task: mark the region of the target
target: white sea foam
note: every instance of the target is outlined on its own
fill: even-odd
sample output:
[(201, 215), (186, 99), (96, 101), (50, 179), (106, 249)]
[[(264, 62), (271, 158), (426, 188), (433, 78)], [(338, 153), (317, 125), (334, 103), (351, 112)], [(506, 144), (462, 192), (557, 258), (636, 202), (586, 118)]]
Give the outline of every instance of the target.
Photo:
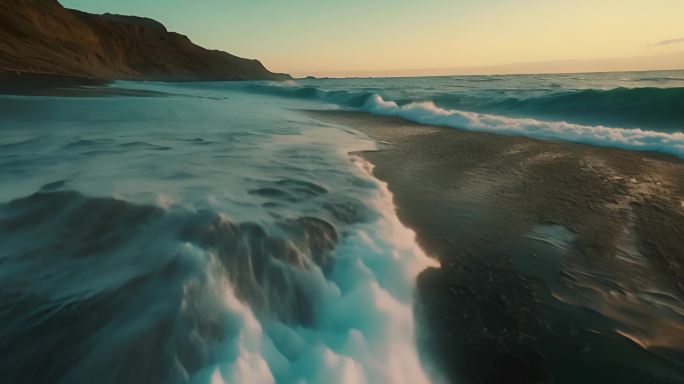
[(668, 154), (684, 158), (684, 132), (661, 132), (638, 129), (628, 129), (599, 126), (590, 126), (561, 122), (548, 122), (525, 118), (516, 118), (446, 109), (438, 107), (432, 102), (418, 102), (400, 106), (395, 101), (387, 101), (378, 95), (372, 95), (361, 109), (374, 114), (399, 117), (422, 124), (444, 126), (468, 130), (494, 133), (508, 135), (517, 135), (540, 139), (559, 140), (600, 146), (622, 148), (631, 150), (654, 151)]
[(403, 226), (397, 218), (389, 190), (385, 184), (370, 178), (371, 164), (354, 157), (354, 163), (376, 187), (368, 205), (380, 215), (375, 222), (355, 225), (335, 251), (335, 269), (326, 281), (320, 270), (304, 272), (317, 292), (316, 323), (311, 327), (289, 326), (272, 319), (257, 319), (250, 308), (237, 299), (229, 281), (220, 283), (226, 320), (236, 328), (235, 336), (226, 341), (224, 360), (206, 369), (195, 377), (195, 382), (223, 383), (238, 382), (261, 383), (396, 383), (416, 384), (434, 382), (435, 378), (429, 377), (422, 365), (417, 351), (412, 303), (416, 277), (425, 267), (437, 265), (435, 261), (427, 257), (415, 242), (415, 233)]
[[(14, 263), (1, 271), (7, 285), (21, 287), (24, 298), (4, 313), (7, 325), (0, 332), (0, 336), (13, 341), (35, 332), (35, 325), (44, 323), (64, 338), (61, 344), (43, 336), (21, 344), (3, 371), (8, 380), (31, 371), (36, 349), (51, 355), (65, 348), (81, 351), (59, 366), (68, 382), (85, 382), (105, 371), (112, 380), (214, 383), (424, 383), (432, 381), (419, 359), (413, 314), (414, 291), (417, 274), (433, 262), (416, 245), (415, 234), (399, 223), (388, 187), (372, 177), (370, 165), (355, 157), (350, 164), (348, 151), (371, 149), (374, 143), (358, 134), (319, 123), (295, 111), (311, 104), (288, 98), (274, 99), (246, 93), (226, 93), (224, 84), (135, 84), (130, 87), (174, 92), (177, 98), (98, 98), (82, 101), (64, 98), (21, 99), (14, 114), (3, 118), (8, 132), (0, 179), (13, 187), (1, 192), (0, 203), (19, 198), (18, 205), (0, 205), (0, 215), (16, 216), (41, 232), (25, 231), (23, 226), (0, 227), (0, 234), (13, 240), (0, 243), (0, 252)], [(60, 316), (46, 315), (36, 310), (34, 297), (42, 297)], [(50, 260), (24, 257), (27, 245), (37, 250), (51, 249)], [(97, 318), (90, 328), (64, 319)], [(25, 119), (23, 109), (41, 110)], [(101, 223), (96, 235), (91, 235), (92, 223)], [(71, 258), (84, 251), (89, 257)], [(55, 211), (40, 210), (43, 206), (55, 207)], [(35, 372), (47, 377), (52, 371)]]

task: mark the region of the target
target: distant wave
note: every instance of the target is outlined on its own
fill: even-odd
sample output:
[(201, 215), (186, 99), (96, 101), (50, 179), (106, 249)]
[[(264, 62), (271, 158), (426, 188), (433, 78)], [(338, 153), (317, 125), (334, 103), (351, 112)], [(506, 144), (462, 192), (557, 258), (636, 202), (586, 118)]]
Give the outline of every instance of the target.
[(684, 77), (653, 77), (649, 78), (647, 77), (645, 78), (641, 78), (633, 79), (630, 81), (641, 82), (658, 82), (677, 81), (684, 81)]
[[(575, 124), (564, 121), (543, 121), (531, 118), (509, 117), (496, 114), (480, 113), (441, 107), (439, 101), (444, 103), (447, 96), (437, 97), (438, 103), (432, 100), (420, 101), (403, 100), (399, 101), (387, 100), (375, 92), (329, 91), (314, 87), (301, 87), (291, 82), (285, 85), (274, 83), (262, 83), (248, 86), (250, 91), (281, 96), (314, 99), (379, 115), (396, 116), (421, 124), (437, 125), (469, 130), (564, 141), (633, 150), (660, 152), (684, 158), (684, 132), (665, 132), (635, 128), (619, 128), (596, 125)], [(508, 109), (512, 111), (531, 110), (549, 111), (562, 110), (601, 114), (607, 113), (628, 115), (636, 119), (647, 119), (662, 115), (666, 119), (684, 124), (684, 108), (676, 108), (684, 105), (684, 88), (659, 89), (655, 88), (640, 88), (636, 89), (618, 88), (609, 91), (592, 90), (559, 93), (525, 100), (511, 99), (495, 104), (490, 104), (489, 108)]]
[(499, 134), (524, 136), (533, 138), (559, 140), (601, 146), (622, 148), (631, 150), (652, 151), (673, 155), (684, 159), (684, 132), (660, 132), (636, 129), (613, 128), (601, 126), (590, 126), (561, 122), (546, 122), (533, 119), (519, 118), (512, 118), (494, 115), (443, 109), (430, 102), (423, 102), (413, 103), (401, 106), (392, 101), (386, 101), (381, 97), (376, 95), (367, 101), (363, 109), (374, 114), (396, 116), (422, 124), (437, 125), (476, 131), (490, 132)]
[(432, 100), (439, 106), (462, 108), (467, 105), (481, 112), (486, 112), (549, 118), (558, 118), (585, 124), (598, 123), (631, 127), (656, 127), (660, 129), (684, 128), (684, 88), (616, 88), (609, 90), (599, 90), (593, 89), (565, 92), (557, 92), (542, 96), (526, 98), (515, 97), (500, 99), (482, 99), (464, 98), (459, 95), (439, 95)]
[(255, 93), (298, 98), (323, 101), (342, 106), (348, 107), (359, 108), (363, 106), (369, 98), (376, 94), (371, 92), (355, 92), (340, 90), (323, 90), (316, 87), (300, 86), (293, 80), (288, 82), (274, 82), (254, 83), (247, 86), (246, 90)]

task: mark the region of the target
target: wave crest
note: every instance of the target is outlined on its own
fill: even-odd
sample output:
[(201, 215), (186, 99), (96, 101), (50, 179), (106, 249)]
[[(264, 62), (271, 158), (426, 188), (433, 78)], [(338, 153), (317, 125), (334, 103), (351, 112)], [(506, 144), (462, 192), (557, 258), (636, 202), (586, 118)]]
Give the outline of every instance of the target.
[(401, 106), (392, 101), (385, 101), (380, 95), (375, 95), (368, 100), (364, 106), (364, 110), (374, 114), (400, 117), (421, 124), (443, 126), (476, 131), (488, 132), (507, 135), (517, 135), (534, 138), (566, 141), (601, 146), (622, 148), (632, 150), (660, 152), (684, 158), (684, 133), (680, 132), (668, 133), (636, 129), (613, 128), (601, 126), (588, 126), (563, 122), (546, 122), (533, 119), (520, 119), (501, 116), (445, 109), (437, 106), (432, 102), (425, 102), (413, 103)]
[(570, 120), (577, 123), (593, 125), (597, 122), (625, 127), (651, 127), (661, 129), (684, 129), (684, 88), (617, 88), (605, 90), (597, 89), (588, 89), (566, 92), (556, 92), (541, 96), (529, 97), (512, 97), (500, 99), (484, 99), (447, 95), (435, 97), (435, 103), (464, 110), (466, 105), (487, 112), (517, 116), (524, 115), (547, 118)]

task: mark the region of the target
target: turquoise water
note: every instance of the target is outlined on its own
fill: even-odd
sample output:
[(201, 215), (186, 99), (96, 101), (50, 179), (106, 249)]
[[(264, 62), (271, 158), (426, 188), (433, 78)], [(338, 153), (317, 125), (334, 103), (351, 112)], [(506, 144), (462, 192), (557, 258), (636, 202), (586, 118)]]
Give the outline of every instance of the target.
[(348, 109), (354, 109), (380, 115), (396, 116), (422, 124), (437, 125), (469, 130), (564, 141), (619, 148), (660, 152), (684, 158), (684, 71), (664, 71), (659, 72), (602, 73), (586, 74), (487, 76), (368, 79), (309, 79), (285, 83), (254, 84), (245, 87), (250, 92), (321, 101)]
[(418, 102), (433, 102), (438, 108), (513, 117), (532, 118), (550, 122), (559, 121), (592, 126), (601, 125), (609, 127), (636, 128), (669, 131), (684, 129), (684, 71), (666, 71), (660, 72), (599, 73), (577, 74), (440, 77), (418, 78), (298, 80), (297, 84), (303, 87), (312, 87), (324, 90), (342, 91), (357, 93), (377, 94), (387, 101), (393, 101), (402, 106)]
[(414, 234), (398, 223), (387, 187), (370, 176), (369, 165), (347, 153), (375, 146), (359, 134), (312, 120), (294, 109), (308, 106), (304, 103), (224, 90), (221, 84), (148, 85), (124, 84), (175, 93), (169, 96), (77, 98), (47, 97), (2, 97), (2, 137), (0, 141), (0, 314), (0, 365), (6, 382), (86, 382), (105, 375), (113, 382), (396, 382), (417, 383), (429, 381), (415, 349), (412, 292), (416, 275), (431, 262), (414, 243)]
[(90, 97), (0, 96), (0, 324), (0, 367), (7, 382), (86, 382), (95, 377), (106, 377), (113, 382), (372, 382), (415, 383), (434, 381), (416, 349), (413, 293), (416, 275), (432, 263), (416, 245), (413, 232), (399, 224), (388, 187), (371, 176), (371, 166), (349, 152), (376, 148), (372, 141), (350, 128), (322, 123), (302, 113), (301, 109), (349, 109), (464, 129), (662, 152), (684, 158), (684, 71), (651, 73), (394, 79), (301, 80), (283, 83), (192, 83), (178, 84), (115, 82), (112, 87), (156, 91), (148, 96)]

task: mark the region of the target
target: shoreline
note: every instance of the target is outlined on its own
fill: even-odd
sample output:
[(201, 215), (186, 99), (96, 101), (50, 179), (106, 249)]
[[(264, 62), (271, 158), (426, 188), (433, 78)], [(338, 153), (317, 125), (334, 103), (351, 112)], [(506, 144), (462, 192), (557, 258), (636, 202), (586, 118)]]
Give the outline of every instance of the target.
[(0, 71), (0, 94), (11, 95), (20, 95), (33, 96), (48, 95), (63, 96), (78, 95), (77, 89), (81, 87), (97, 87), (103, 89), (113, 81), (95, 78), (43, 73), (32, 73), (12, 71)]
[[(166, 79), (130, 79), (104, 78), (46, 73), (36, 73), (16, 71), (9, 71), (0, 69), (0, 95), (23, 96), (48, 96), (71, 97), (96, 97), (119, 96), (163, 96), (168, 94), (161, 92), (149, 91), (116, 87), (112, 84), (117, 81), (176, 83), (209, 82), (221, 82), (230, 81), (243, 82), (251, 80), (225, 80), (221, 79), (203, 80)], [(286, 80), (272, 80), (277, 82)]]
[(68, 97), (101, 97), (124, 96), (163, 96), (167, 94), (160, 92), (112, 87), (113, 79), (105, 79), (54, 74), (34, 73), (16, 73), (0, 72), (0, 95), (19, 96), (45, 96)]
[(397, 118), (342, 111), (307, 111), (315, 119), (356, 129), (380, 144), (377, 151), (356, 153), (373, 164), (375, 177), (389, 184), (401, 222), (416, 232), (421, 248), (441, 262), (442, 268), (426, 270), (419, 276), (416, 311), (424, 333), (420, 346), (450, 381), (492, 383), (572, 382), (684, 383), (684, 285), (680, 277), (684, 274), (684, 161), (666, 155), (419, 125)]

